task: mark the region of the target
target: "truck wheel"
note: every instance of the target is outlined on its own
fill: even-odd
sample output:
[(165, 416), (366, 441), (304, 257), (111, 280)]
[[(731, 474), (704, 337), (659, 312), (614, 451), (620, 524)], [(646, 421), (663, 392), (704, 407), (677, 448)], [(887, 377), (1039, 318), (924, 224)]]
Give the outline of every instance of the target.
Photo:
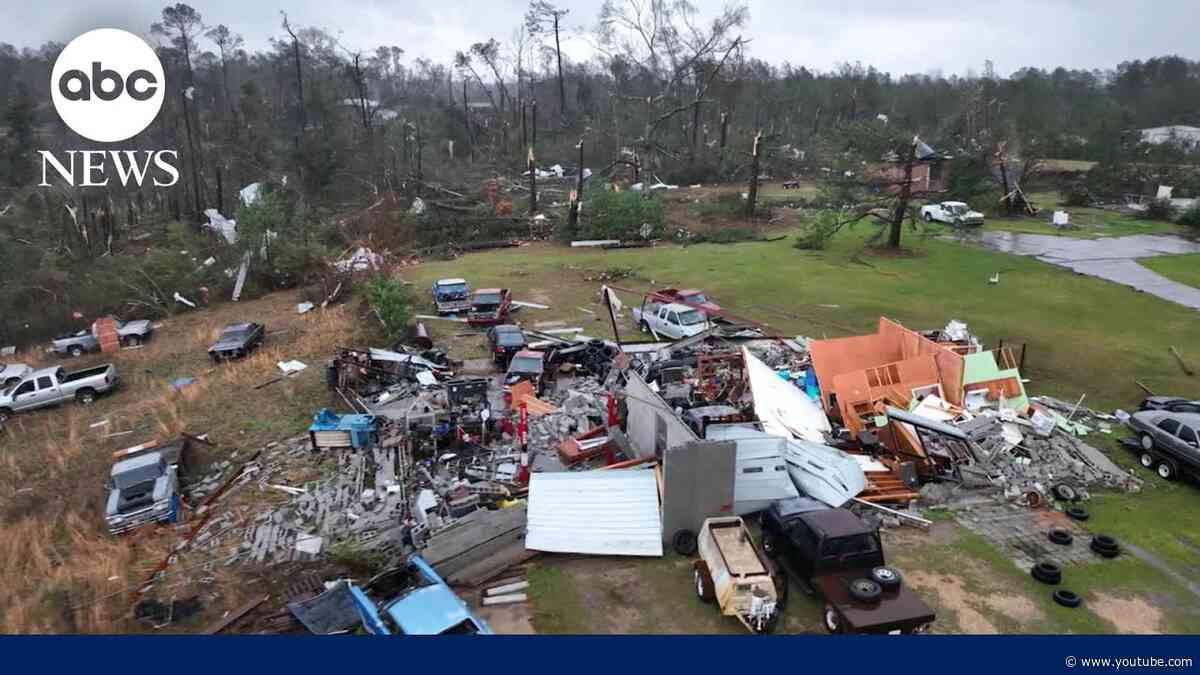
[(825, 627), (830, 634), (840, 634), (845, 632), (844, 624), (840, 615), (836, 609), (831, 604), (824, 607), (824, 621)]
[(648, 322), (641, 320), (639, 326), (641, 332), (646, 333), (650, 333), (650, 328)]
[(1164, 459), (1159, 462), (1157, 466), (1156, 471), (1161, 478), (1168, 481), (1172, 480), (1176, 477), (1177, 471), (1173, 463)]
[(68, 354), (73, 357), (77, 358), (82, 356), (83, 352), (82, 348), (78, 346), (71, 346), (68, 350)]
[(1120, 547), (1118, 542), (1115, 538), (1108, 535), (1098, 534), (1093, 537), (1090, 547), (1093, 551), (1105, 558), (1114, 558), (1118, 556), (1120, 552)]
[(715, 599), (715, 591), (713, 585), (713, 581), (709, 572), (707, 565), (703, 560), (698, 560), (694, 565), (693, 579), (695, 589), (700, 600), (706, 603), (712, 603)]
[(0, 424), (4, 423), (12, 416), (12, 411), (6, 408), (0, 408)]
[(931, 212), (926, 212), (924, 215), (924, 220), (925, 218), (926, 222), (932, 223), (934, 219)]
[(1140, 444), (1143, 449), (1148, 451), (1154, 449), (1155, 445), (1152, 436), (1144, 432), (1139, 435)]
[(126, 337), (124, 341), (126, 347), (138, 347), (141, 343), (141, 338), (136, 335), (131, 335)]
[(1055, 585), (1061, 582), (1062, 574), (1061, 567), (1054, 563), (1047, 561), (1042, 561), (1035, 564), (1031, 569), (1031, 576), (1038, 581), (1050, 585)]
[(1140, 464), (1145, 468), (1149, 469), (1153, 468), (1155, 463), (1154, 456), (1149, 452), (1144, 452), (1140, 454), (1139, 459)]
[(1064, 483), (1053, 485), (1052, 492), (1055, 497), (1062, 501), (1068, 501), (1072, 502), (1078, 500), (1078, 494), (1074, 488)]
[(82, 405), (89, 405), (95, 402), (96, 395), (95, 391), (90, 389), (82, 389), (77, 392), (76, 397), (77, 401)]
[(898, 588), (901, 584), (902, 578), (898, 570), (889, 566), (881, 566), (871, 569), (871, 580), (878, 584), (883, 589), (891, 589)]
[(865, 603), (872, 603), (877, 602), (882, 594), (882, 587), (876, 582), (870, 579), (864, 578), (859, 578), (851, 581), (848, 586), (849, 594), (854, 601)]
[(687, 529), (683, 529), (676, 532), (672, 538), (672, 547), (675, 552), (684, 557), (690, 557), (696, 554), (698, 546), (697, 535), (693, 532)]

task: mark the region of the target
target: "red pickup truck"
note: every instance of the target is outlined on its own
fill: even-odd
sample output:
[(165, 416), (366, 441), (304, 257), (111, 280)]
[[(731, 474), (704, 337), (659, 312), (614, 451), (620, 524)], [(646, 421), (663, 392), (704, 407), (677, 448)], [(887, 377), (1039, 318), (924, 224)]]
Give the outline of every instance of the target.
[(471, 296), (467, 319), (468, 324), (476, 326), (490, 326), (508, 323), (511, 306), (511, 295), (509, 289), (495, 288), (476, 289)]
[(698, 289), (687, 289), (666, 288), (658, 290), (651, 294), (653, 299), (668, 303), (679, 303), (705, 311), (720, 312), (722, 308), (706, 296), (704, 292)]

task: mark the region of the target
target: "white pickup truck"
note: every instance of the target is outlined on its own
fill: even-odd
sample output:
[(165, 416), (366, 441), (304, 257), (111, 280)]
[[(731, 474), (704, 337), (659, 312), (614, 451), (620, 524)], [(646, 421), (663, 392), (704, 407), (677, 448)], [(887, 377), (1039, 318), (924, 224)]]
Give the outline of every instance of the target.
[(645, 302), (641, 307), (632, 309), (633, 317), (643, 332), (649, 332), (657, 336), (676, 340), (696, 335), (710, 328), (711, 324), (705, 313), (685, 305), (673, 303), (666, 304), (650, 302)]
[(971, 210), (965, 202), (948, 201), (940, 203), (926, 205), (921, 208), (921, 216), (928, 222), (936, 221), (957, 226), (976, 226), (984, 224), (984, 214)]
[(68, 373), (61, 367), (40, 369), (27, 374), (18, 382), (5, 387), (0, 393), (0, 425), (14, 413), (51, 406), (73, 399), (83, 405), (91, 405), (98, 395), (115, 389), (119, 383), (119, 378), (113, 365), (103, 365)]

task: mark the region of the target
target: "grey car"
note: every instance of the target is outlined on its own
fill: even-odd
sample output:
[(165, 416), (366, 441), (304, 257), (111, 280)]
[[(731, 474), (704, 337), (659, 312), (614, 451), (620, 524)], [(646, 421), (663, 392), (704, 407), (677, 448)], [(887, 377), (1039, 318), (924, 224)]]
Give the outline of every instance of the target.
[(262, 344), (265, 334), (265, 329), (262, 324), (254, 323), (229, 324), (223, 329), (216, 342), (208, 348), (208, 353), (214, 362), (244, 357)]
[(1154, 468), (1161, 478), (1171, 480), (1181, 476), (1200, 480), (1200, 413), (1159, 411), (1153, 410), (1133, 413), (1128, 424), (1138, 435), (1140, 448), (1139, 461), (1145, 468)]

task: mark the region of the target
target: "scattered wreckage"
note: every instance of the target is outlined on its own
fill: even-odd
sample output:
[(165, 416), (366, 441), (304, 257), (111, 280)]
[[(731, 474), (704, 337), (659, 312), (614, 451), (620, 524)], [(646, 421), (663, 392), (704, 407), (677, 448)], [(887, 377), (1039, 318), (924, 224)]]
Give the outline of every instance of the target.
[[(787, 576), (822, 599), (825, 626), (834, 633), (914, 633), (928, 630), (936, 615), (886, 562), (878, 529), (908, 523), (930, 525), (913, 507), (945, 503), (955, 491), (989, 495), (1004, 508), (1035, 507), (1085, 497), (1090, 486), (1136, 489), (1136, 480), (1080, 439), (1100, 417), (1061, 401), (1027, 396), (1017, 360), (1008, 349), (988, 350), (957, 321), (939, 330), (917, 332), (881, 318), (876, 334), (824, 340), (775, 336), (720, 309), (661, 303), (668, 313), (697, 312), (703, 329), (668, 340), (620, 342), (585, 335), (540, 331), (507, 323), (510, 301), (504, 289), (481, 289), (471, 295), (475, 326), (488, 329), (489, 358), (467, 363), (452, 360), (421, 331), (388, 349), (337, 347), (326, 368), (327, 384), (349, 411), (317, 410), (307, 434), (264, 449), (231, 476), (209, 475), (187, 487), (188, 503), (209, 502), (226, 490), (253, 489), (276, 495), (269, 506), (256, 511), (208, 511), (189, 541), (221, 564), (275, 564), (306, 560), (347, 549), (380, 555), (396, 568), (364, 585), (342, 579), (288, 608), (311, 633), (363, 631), (381, 634), (491, 632), (446, 585), (480, 585), (538, 554), (662, 556), (666, 547), (692, 558), (695, 590), (755, 633), (772, 631), (786, 602)], [(762, 522), (761, 549), (747, 522)]]
[[(103, 331), (108, 324), (103, 321), (98, 321), (92, 327), (68, 334), (55, 337), (47, 348), (48, 351), (61, 356), (79, 357), (86, 353), (101, 351), (104, 336)], [(148, 320), (123, 321), (111, 320), (111, 328), (114, 332), (118, 345), (124, 347), (135, 347), (150, 339), (154, 331), (152, 322)]]

